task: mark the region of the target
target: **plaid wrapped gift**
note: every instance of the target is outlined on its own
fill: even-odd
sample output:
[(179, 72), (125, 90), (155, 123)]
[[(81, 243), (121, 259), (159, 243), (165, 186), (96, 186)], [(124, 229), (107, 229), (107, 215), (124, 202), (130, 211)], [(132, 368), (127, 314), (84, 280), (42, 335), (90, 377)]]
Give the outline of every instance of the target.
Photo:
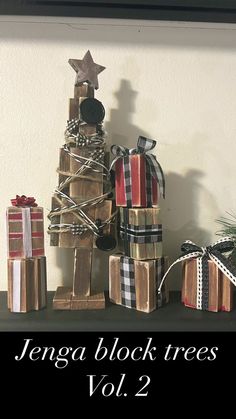
[(46, 270), (46, 257), (34, 257), (36, 258), (18, 259), (8, 259), (8, 307), (11, 312), (22, 312), (22, 313), (34, 310), (39, 310), (46, 307), (47, 299)]
[(160, 216), (160, 208), (141, 208), (137, 209), (131, 208), (130, 209), (120, 207), (120, 234), (123, 244), (125, 255), (139, 260), (154, 259), (162, 256), (162, 226)]
[(140, 136), (137, 144), (137, 148), (130, 150), (124, 147), (114, 145), (111, 149), (112, 153), (116, 156), (112, 163), (111, 167), (115, 165), (116, 204), (116, 206), (129, 207), (150, 207), (158, 205), (159, 195), (165, 196), (165, 183), (163, 171), (155, 156), (146, 152), (149, 151), (155, 147), (156, 141), (145, 138)]
[(168, 257), (162, 257), (154, 260), (140, 261), (129, 258), (120, 254), (110, 255), (109, 262), (109, 299), (116, 304), (122, 305), (128, 308), (131, 308), (148, 313), (153, 311), (157, 308), (160, 308), (163, 304), (168, 302), (169, 295), (166, 283), (159, 295), (157, 294), (157, 290), (166, 270), (168, 262)]
[(44, 256), (44, 232), (43, 209), (42, 207), (19, 207), (13, 206), (7, 208), (6, 216), (7, 222), (8, 257), (9, 258), (25, 258), (39, 256)]

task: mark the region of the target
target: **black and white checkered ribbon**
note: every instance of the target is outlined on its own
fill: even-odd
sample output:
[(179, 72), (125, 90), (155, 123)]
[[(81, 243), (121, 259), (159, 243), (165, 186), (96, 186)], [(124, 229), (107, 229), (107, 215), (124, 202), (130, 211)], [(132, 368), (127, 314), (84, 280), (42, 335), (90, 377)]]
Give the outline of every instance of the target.
[(146, 225), (137, 226), (135, 225), (122, 223), (120, 227), (120, 236), (124, 241), (124, 239), (131, 243), (143, 244), (148, 243), (152, 243), (161, 242), (162, 240), (162, 224)]
[(135, 286), (134, 265), (134, 260), (128, 257), (122, 256), (120, 258), (120, 268), (121, 290), (121, 304), (129, 308), (136, 308), (136, 297)]
[(73, 134), (78, 132), (79, 126), (80, 121), (79, 120), (78, 118), (74, 118), (72, 119), (67, 121), (66, 133), (67, 131), (69, 134)]
[(159, 185), (159, 194), (165, 198), (165, 180), (164, 175), (162, 169), (160, 165), (157, 161), (155, 156), (151, 154), (147, 154), (147, 152), (153, 149), (156, 145), (156, 141), (151, 139), (146, 138), (142, 136), (139, 136), (136, 148), (130, 149), (118, 145), (114, 145), (111, 147), (111, 151), (115, 158), (112, 162), (110, 169), (111, 170), (117, 160), (121, 158), (123, 159), (124, 171), (125, 186), (126, 202), (127, 207), (132, 207), (132, 191), (131, 176), (130, 155), (137, 154), (144, 154), (146, 161), (146, 182), (147, 204), (148, 208), (152, 203), (152, 178), (156, 179)]
[[(135, 262), (132, 258), (124, 256), (120, 256), (120, 268), (121, 290), (121, 304), (129, 308), (136, 308), (136, 300), (135, 277)], [(156, 275), (156, 289), (157, 291), (160, 284), (165, 271), (165, 257), (160, 257), (155, 261)], [(161, 292), (157, 294), (157, 306), (158, 308), (162, 306), (164, 301), (163, 300), (164, 298)]]
[(200, 247), (191, 241), (187, 240), (182, 244), (181, 249), (184, 253), (176, 260), (170, 266), (163, 277), (158, 289), (158, 293), (160, 293), (163, 284), (168, 274), (174, 265), (185, 260), (193, 258), (197, 258), (197, 295), (196, 308), (200, 310), (208, 310), (209, 294), (209, 277), (208, 260), (211, 260), (228, 279), (236, 286), (236, 268), (229, 259), (228, 259), (221, 253), (224, 253), (232, 251), (234, 247), (234, 243), (230, 237), (225, 237), (217, 241), (212, 245), (205, 247)]

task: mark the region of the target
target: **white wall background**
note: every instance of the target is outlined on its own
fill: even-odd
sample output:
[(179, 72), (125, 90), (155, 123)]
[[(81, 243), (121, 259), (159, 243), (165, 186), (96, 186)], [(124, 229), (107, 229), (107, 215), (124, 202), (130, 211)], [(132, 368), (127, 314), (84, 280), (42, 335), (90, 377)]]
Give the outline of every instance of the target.
[[(108, 68), (99, 76), (100, 88), (96, 95), (106, 108), (106, 128), (108, 132), (108, 143), (118, 143), (133, 147), (140, 133), (159, 140), (156, 154), (166, 174), (167, 198), (162, 204), (165, 233), (165, 252), (172, 260), (178, 255), (181, 242), (186, 239), (191, 239), (205, 245), (216, 238), (215, 233), (218, 228), (215, 219), (229, 211), (236, 212), (235, 182), (236, 178), (236, 117), (236, 26), (223, 24), (184, 23), (56, 18), (28, 18), (0, 17), (0, 108), (1, 112), (0, 133), (0, 189), (1, 193), (0, 208), (0, 289), (6, 289), (6, 247), (5, 210), (16, 193), (36, 196), (38, 203), (45, 208), (45, 228), (47, 224), (46, 215), (57, 179), (56, 169), (58, 165), (59, 148), (63, 143), (63, 134), (68, 116), (68, 98), (72, 97), (75, 73), (67, 63), (69, 58), (81, 58), (89, 48), (96, 62)], [(48, 266), (48, 288), (52, 290), (62, 283), (71, 283), (72, 254), (70, 250), (50, 248), (49, 237), (46, 236), (46, 251)], [(94, 278), (96, 282), (107, 283), (107, 257), (102, 261), (96, 258)], [(180, 277), (176, 274), (171, 286), (180, 286)]]

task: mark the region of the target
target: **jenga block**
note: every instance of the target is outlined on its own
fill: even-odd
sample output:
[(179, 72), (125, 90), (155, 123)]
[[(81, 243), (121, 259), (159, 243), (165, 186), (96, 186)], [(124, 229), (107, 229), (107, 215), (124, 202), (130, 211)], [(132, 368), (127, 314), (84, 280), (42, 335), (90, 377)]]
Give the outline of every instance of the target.
[[(103, 194), (103, 171), (98, 173), (89, 168), (82, 173), (83, 178), (75, 178), (70, 184), (70, 197), (75, 198), (80, 198), (81, 200), (85, 200), (99, 196)], [(90, 158), (90, 152), (94, 149), (89, 147), (83, 148), (75, 147), (77, 148), (71, 148), (71, 152), (81, 157)], [(82, 165), (81, 163), (77, 162), (74, 158), (70, 157), (70, 173), (76, 173)]]
[[(63, 172), (68, 173), (70, 169), (70, 158), (63, 148), (62, 149), (61, 147), (60, 152), (59, 169)], [(59, 174), (59, 185), (67, 179), (67, 175)], [(63, 192), (67, 194), (69, 191), (69, 185), (63, 189)]]
[(9, 258), (26, 258), (40, 256), (44, 256), (44, 232), (43, 207), (21, 207), (13, 206), (7, 208), (6, 216), (7, 216), (8, 255)]
[(16, 259), (8, 259), (8, 307), (10, 311), (15, 312), (24, 313), (33, 310), (38, 310), (46, 306), (46, 257), (40, 257), (38, 258)]
[(120, 287), (121, 289), (120, 280), (120, 266), (119, 261), (117, 257), (117, 255), (111, 255), (109, 258), (109, 297), (111, 301), (117, 304), (121, 304), (121, 292)]
[(71, 308), (72, 289), (68, 287), (58, 287), (54, 297), (53, 300), (53, 309), (56, 310), (70, 310)]
[(33, 302), (34, 308), (35, 310), (39, 310), (47, 305), (47, 285), (46, 264), (46, 260), (45, 256), (40, 258), (35, 258), (33, 269), (35, 270), (32, 272), (34, 279), (34, 285)]
[(74, 97), (75, 99), (79, 99), (81, 97), (94, 97), (94, 89), (91, 85), (84, 83), (82, 84), (74, 87)]
[(78, 118), (79, 116), (79, 100), (77, 99), (72, 98), (70, 99), (69, 100), (69, 117), (70, 121), (71, 119)]
[(150, 312), (156, 309), (156, 292), (155, 275), (154, 262), (152, 261), (144, 262), (146, 261), (138, 261), (138, 259), (135, 263), (135, 275), (136, 297), (137, 301), (136, 306), (137, 310), (146, 312)]
[(153, 260), (140, 261), (118, 254), (109, 256), (109, 298), (113, 303), (123, 305), (129, 308), (131, 308), (148, 313), (168, 302), (168, 289), (165, 282), (162, 288), (160, 296), (157, 295), (158, 288), (166, 270), (168, 265), (168, 257), (163, 257)]
[(92, 259), (92, 250), (84, 248), (75, 248), (74, 263), (73, 286), (73, 296), (77, 296), (79, 294), (86, 296), (90, 296), (91, 284)]
[[(50, 233), (50, 246), (58, 246), (59, 244), (59, 235), (56, 233)], [(60, 205), (60, 204), (55, 194), (52, 198), (51, 209), (54, 210), (61, 206)], [(60, 215), (56, 215), (50, 219), (51, 223), (52, 224), (59, 224), (60, 222)]]
[[(183, 274), (182, 297), (182, 301), (186, 307), (197, 308), (197, 258), (186, 260), (183, 264)], [(209, 288), (208, 307), (208, 311), (216, 312), (220, 310), (222, 305), (222, 277), (224, 276), (221, 272), (213, 262), (209, 260), (208, 262), (209, 276)]]
[(104, 309), (105, 307), (105, 298), (104, 293), (98, 293), (100, 294), (95, 294), (87, 297), (82, 295), (72, 296), (71, 305), (71, 310), (85, 310)]
[(159, 221), (159, 208), (124, 208), (120, 207), (121, 229), (121, 237), (123, 240), (124, 251), (125, 255), (138, 260), (142, 260), (158, 258), (162, 256), (162, 226)]
[(221, 310), (224, 311), (231, 311), (233, 308), (233, 285), (229, 279), (227, 277), (223, 276), (222, 281), (222, 303)]

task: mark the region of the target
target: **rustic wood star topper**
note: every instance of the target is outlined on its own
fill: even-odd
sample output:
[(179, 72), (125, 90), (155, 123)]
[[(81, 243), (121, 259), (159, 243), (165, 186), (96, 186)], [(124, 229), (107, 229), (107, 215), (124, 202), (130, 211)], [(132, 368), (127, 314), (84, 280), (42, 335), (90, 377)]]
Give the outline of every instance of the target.
[(77, 86), (81, 83), (85, 82), (89, 82), (96, 90), (99, 86), (98, 81), (98, 74), (102, 72), (105, 68), (105, 67), (95, 63), (89, 50), (88, 50), (82, 60), (74, 59), (69, 59), (69, 63), (74, 70), (75, 70), (77, 74), (76, 75), (75, 86)]

